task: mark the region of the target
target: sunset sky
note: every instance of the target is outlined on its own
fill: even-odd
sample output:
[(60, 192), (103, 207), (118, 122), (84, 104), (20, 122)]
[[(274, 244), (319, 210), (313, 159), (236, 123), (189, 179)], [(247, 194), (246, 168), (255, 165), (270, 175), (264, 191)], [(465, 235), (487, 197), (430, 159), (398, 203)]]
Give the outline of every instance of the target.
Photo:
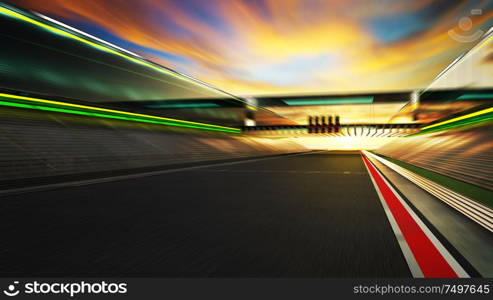
[[(493, 1), (427, 0), (382, 0), (378, 1), (360, 0), (153, 0), (17, 0), (8, 2), (21, 7), (37, 11), (157, 62), (238, 95), (353, 93), (371, 91), (409, 90), (427, 86), (438, 73), (464, 51), (472, 47), (474, 43), (456, 42), (448, 32), (453, 29), (457, 34), (468, 35), (478, 30), (487, 31), (493, 24)], [(469, 17), (473, 22), (473, 28), (467, 31), (459, 28), (459, 19)], [(471, 15), (471, 9), (482, 9), (481, 14)]]

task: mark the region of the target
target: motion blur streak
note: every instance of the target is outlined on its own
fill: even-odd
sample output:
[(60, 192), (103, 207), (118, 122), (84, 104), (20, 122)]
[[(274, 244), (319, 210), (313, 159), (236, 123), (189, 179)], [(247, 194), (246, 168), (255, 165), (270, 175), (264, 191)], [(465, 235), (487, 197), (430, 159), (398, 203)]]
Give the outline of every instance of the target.
[[(284, 277), (298, 278), (493, 277), (493, 98), (493, 29), (493, 1), (477, 0), (326, 0), (12, 0), (0, 5), (0, 218), (3, 244), (0, 257), (0, 277), (70, 277), (264, 278)], [(208, 82), (225, 90), (214, 89)]]
[(441, 122), (427, 126), (426, 126), (421, 129), (425, 130), (439, 126), (440, 126), (452, 123), (463, 120), (466, 120), (477, 116), (488, 115), (481, 119), (482, 120), (480, 121), (493, 119), (493, 115), (489, 115), (493, 112), (493, 107), (486, 109), (482, 110), (462, 116), (454, 118)]
[(309, 149), (344, 150), (362, 150), (360, 149), (371, 150), (376, 149), (381, 147), (398, 139), (394, 137), (376, 137), (354, 136), (331, 136), (329, 137), (299, 137), (292, 140), (297, 142), (301, 144), (305, 147)]
[[(164, 68), (150, 63), (140, 59), (135, 58), (119, 52), (107, 47), (90, 41), (65, 31), (43, 23), (37, 21), (29, 17), (23, 15), (14, 11), (8, 9), (4, 7), (0, 7), (0, 12), (7, 15), (43, 28), (52, 32), (78, 41), (101, 50), (126, 59), (130, 61), (147, 67), (159, 72), (172, 76), (181, 80), (186, 81), (193, 84), (198, 85), (203, 88), (207, 88), (217, 93), (220, 91), (209, 86), (183, 76), (179, 76), (179, 75)], [(181, 87), (186, 89), (188, 87), (182, 86)]]
[[(470, 49), (473, 43), (458, 43), (447, 34), (448, 30), (462, 31), (459, 27), (459, 19), (470, 14), (471, 9), (482, 9), (482, 14), (471, 16), (473, 24), (472, 32), (480, 30), (485, 31), (492, 26), (493, 6), (489, 1), (407, 0), (383, 1), (336, 0), (332, 1), (300, 0), (279, 1), (275, 0), (243, 1), (203, 0), (131, 0), (127, 1), (107, 0), (68, 1), (64, 0), (41, 1), (33, 0), (16, 0), (11, 3), (35, 10), (118, 45), (124, 45), (127, 49), (238, 95), (302, 93), (317, 93), (396, 90), (423, 88), (461, 53)], [(397, 68), (400, 75), (394, 75)]]
[[(0, 99), (4, 98), (24, 101), (28, 104), (0, 101), (0, 105), (15, 107), (37, 109), (42, 110), (53, 111), (92, 116), (128, 120), (132, 121), (153, 123), (172, 126), (186, 127), (200, 129), (238, 133), (241, 131), (238, 129), (215, 125), (186, 121), (149, 115), (139, 114), (121, 111), (68, 103), (28, 97), (0, 93)], [(70, 110), (64, 109), (64, 107), (84, 109), (85, 111)], [(96, 112), (104, 112), (107, 114), (101, 114)], [(50, 105), (55, 105), (58, 107), (50, 107)], [(131, 116), (134, 118), (125, 117), (123, 116)], [(108, 113), (118, 114), (114, 115)]]
[(381, 196), (387, 205), (396, 222), (425, 278), (446, 278), (469, 277), (462, 269), (459, 264), (460, 273), (454, 268), (457, 264), (454, 259), (452, 264), (449, 260), (450, 254), (443, 247), (436, 238), (394, 190), (363, 153), (362, 157), (367, 168)]

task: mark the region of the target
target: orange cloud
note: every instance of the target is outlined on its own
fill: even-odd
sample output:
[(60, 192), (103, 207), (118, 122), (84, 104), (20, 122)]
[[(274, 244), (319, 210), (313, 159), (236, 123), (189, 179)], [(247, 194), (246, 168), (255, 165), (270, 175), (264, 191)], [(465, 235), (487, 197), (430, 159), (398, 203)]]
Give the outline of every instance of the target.
[[(180, 70), (229, 92), (241, 95), (270, 94), (351, 92), (393, 90), (407, 90), (424, 87), (447, 65), (462, 52), (470, 48), (471, 44), (458, 43), (447, 34), (448, 30), (457, 27), (457, 18), (467, 8), (466, 1), (455, 1), (444, 8), (444, 1), (429, 0), (409, 1), (402, 0), (392, 1), (386, 0), (372, 3), (354, 0), (311, 1), (301, 0), (267, 0), (261, 1), (223, 0), (200, 1), (144, 0), (135, 1), (123, 0), (88, 0), (82, 1), (52, 0), (48, 2), (33, 0), (17, 0), (14, 4), (68, 20), (91, 23), (137, 45), (184, 58), (186, 62), (175, 61), (140, 50), (131, 49), (173, 68)], [(367, 22), (373, 18), (386, 18), (396, 14), (416, 14), (438, 3), (443, 8), (429, 27), (394, 42), (382, 42)], [(214, 17), (220, 24), (215, 24), (184, 7), (183, 3), (196, 6), (196, 11), (205, 11)], [(493, 17), (493, 11), (486, 11), (483, 15), (474, 17), (475, 24), (480, 26)]]

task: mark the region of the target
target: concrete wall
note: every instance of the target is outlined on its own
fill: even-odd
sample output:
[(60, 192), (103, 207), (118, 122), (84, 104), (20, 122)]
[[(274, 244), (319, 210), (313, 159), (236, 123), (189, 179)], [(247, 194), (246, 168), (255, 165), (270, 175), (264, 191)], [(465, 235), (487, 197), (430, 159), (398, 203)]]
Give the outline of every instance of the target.
[(286, 139), (276, 139), (245, 137), (238, 135), (219, 134), (214, 132), (198, 131), (148, 124), (98, 118), (90, 118), (58, 113), (48, 113), (19, 109), (9, 109), (2, 107), (0, 111), (0, 181), (94, 172), (141, 168), (157, 166), (167, 166), (192, 162), (219, 160), (303, 151), (304, 147)]

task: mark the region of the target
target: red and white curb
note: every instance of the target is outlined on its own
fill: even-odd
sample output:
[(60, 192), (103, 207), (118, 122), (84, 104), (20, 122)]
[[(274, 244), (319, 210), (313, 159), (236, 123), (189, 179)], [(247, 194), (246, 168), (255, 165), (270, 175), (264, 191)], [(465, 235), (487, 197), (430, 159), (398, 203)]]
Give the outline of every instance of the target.
[(467, 273), (449, 252), (420, 219), (366, 156), (368, 152), (362, 151), (362, 157), (389, 221), (412, 274), (416, 278), (466, 278), (470, 277)]
[(449, 205), (486, 229), (491, 232), (493, 232), (493, 210), (477, 202), (455, 192), (428, 179), (416, 174), (385, 159), (369, 152), (364, 153), (369, 157), (377, 160), (399, 174), (442, 201)]

